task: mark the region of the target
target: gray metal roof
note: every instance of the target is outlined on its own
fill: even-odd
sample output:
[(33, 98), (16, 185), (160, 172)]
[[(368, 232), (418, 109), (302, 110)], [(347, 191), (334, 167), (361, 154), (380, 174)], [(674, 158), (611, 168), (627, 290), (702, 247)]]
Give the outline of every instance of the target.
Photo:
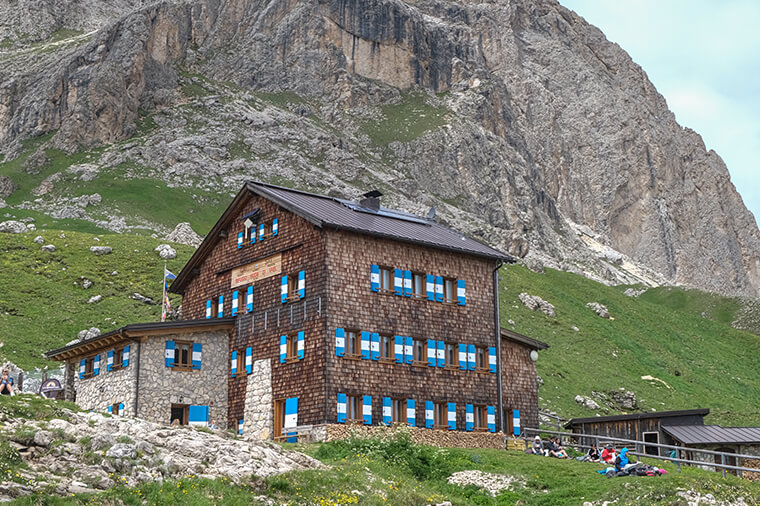
[(684, 444), (688, 445), (693, 444), (735, 444), (739, 443), (744, 444), (760, 443), (760, 427), (723, 427), (719, 425), (682, 425), (680, 426), (662, 426), (662, 430)]
[(513, 261), (511, 256), (434, 221), (405, 212), (382, 207), (378, 210), (367, 209), (355, 202), (257, 182), (250, 182), (246, 185), (250, 191), (275, 201), (283, 207), (305, 218), (320, 227), (329, 227), (425, 245), (431, 247), (487, 257), (502, 261)]
[(569, 420), (564, 427), (569, 427), (586, 423), (613, 422), (632, 420), (676, 417), (689, 416), (704, 416), (710, 413), (709, 407), (708, 408), (695, 409), (657, 412), (648, 412), (618, 415), (598, 416), (594, 417), (576, 418)]

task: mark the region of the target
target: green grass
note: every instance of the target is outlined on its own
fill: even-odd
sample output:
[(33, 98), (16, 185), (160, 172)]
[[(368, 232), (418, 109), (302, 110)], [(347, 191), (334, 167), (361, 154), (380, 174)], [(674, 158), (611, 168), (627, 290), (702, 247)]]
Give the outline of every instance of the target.
[[(641, 477), (607, 478), (595, 472), (601, 465), (539, 457), (518, 452), (484, 449), (443, 449), (413, 444), (405, 436), (392, 439), (356, 439), (322, 444), (294, 445), (297, 449), (313, 455), (329, 466), (324, 469), (290, 472), (264, 479), (253, 477), (235, 485), (225, 478), (213, 480), (188, 477), (181, 480), (147, 484), (135, 489), (119, 486), (97, 494), (68, 497), (35, 496), (19, 499), (14, 504), (95, 504), (158, 505), (255, 504), (258, 495), (280, 504), (348, 505), (426, 505), (449, 501), (457, 505), (541, 505), (552, 506), (577, 505), (585, 501), (613, 501), (620, 505), (680, 505), (686, 503), (675, 495), (680, 490), (693, 490), (702, 494), (711, 494), (719, 501), (743, 497), (748, 504), (755, 504), (760, 498), (760, 485), (731, 476), (723, 479), (719, 473), (684, 467), (684, 472), (678, 473), (672, 464), (663, 464), (669, 474), (659, 477)], [(513, 488), (493, 497), (473, 485), (463, 487), (446, 482), (451, 472), (474, 470), (515, 477), (517, 481)]]
[[(41, 353), (60, 347), (76, 337), (77, 331), (94, 326), (106, 331), (131, 323), (159, 320), (163, 261), (154, 250), (161, 240), (129, 235), (99, 235), (100, 242), (91, 234), (66, 231), (65, 238), (60, 238), (61, 230), (39, 230), (25, 234), (0, 234), (0, 326), (4, 345), (0, 350), (0, 354), (25, 369), (47, 364)], [(175, 245), (179, 257), (168, 262), (168, 268), (177, 274), (193, 251), (191, 247)], [(58, 249), (53, 253), (42, 252), (32, 240), (38, 233)], [(148, 305), (128, 298), (134, 292), (153, 298), (159, 305)], [(97, 256), (89, 251), (89, 246), (112, 246), (113, 254)], [(86, 290), (81, 287), (81, 275), (94, 282), (94, 286)], [(99, 293), (104, 298), (100, 303), (87, 304), (87, 299)], [(181, 303), (179, 297), (171, 296), (175, 308)], [(118, 275), (112, 276), (112, 271), (118, 271)]]
[(737, 299), (703, 292), (695, 289), (690, 290), (670, 287), (659, 287), (648, 289), (639, 299), (655, 305), (660, 305), (696, 316), (701, 316), (703, 312), (707, 318), (730, 325), (735, 320), (737, 313), (741, 307), (741, 303)]
[(399, 104), (381, 106), (383, 120), (371, 120), (362, 124), (361, 129), (371, 140), (375, 145), (386, 146), (394, 141), (409, 142), (418, 138), (427, 132), (447, 124), (447, 116), (451, 113), (447, 108), (440, 106), (432, 106), (428, 104), (427, 96), (421, 93), (410, 93), (403, 95), (402, 100)]
[[(760, 412), (756, 401), (760, 394), (760, 376), (757, 372), (757, 358), (760, 354), (760, 336), (736, 330), (725, 323), (702, 317), (695, 294), (689, 294), (681, 304), (663, 304), (661, 299), (635, 298), (624, 296), (621, 288), (605, 286), (578, 275), (547, 269), (544, 274), (536, 274), (520, 266), (505, 266), (500, 273), (501, 324), (509, 329), (508, 319), (515, 322), (514, 330), (550, 344), (550, 348), (539, 353), (538, 372), (545, 382), (539, 391), (541, 409), (555, 411), (565, 417), (594, 416), (595, 412), (579, 406), (573, 399), (578, 394), (592, 396), (593, 391), (605, 393), (622, 388), (635, 391), (640, 411), (707, 408), (712, 410), (705, 422), (731, 425), (756, 425)], [(518, 298), (521, 292), (538, 295), (556, 306), (556, 319), (525, 308)], [(727, 321), (731, 306), (705, 294), (703, 302), (713, 308), (716, 319)], [(584, 305), (589, 302), (598, 302), (607, 306), (614, 320), (602, 319)], [(602, 413), (616, 414), (622, 412), (620, 407), (603, 407)], [(643, 380), (641, 376), (653, 376), (667, 383)]]

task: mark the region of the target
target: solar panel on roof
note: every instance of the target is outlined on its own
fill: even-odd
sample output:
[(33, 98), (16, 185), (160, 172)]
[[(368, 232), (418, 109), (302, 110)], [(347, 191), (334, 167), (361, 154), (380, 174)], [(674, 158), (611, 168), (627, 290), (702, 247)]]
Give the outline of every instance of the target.
[(355, 211), (406, 221), (408, 222), (417, 223), (429, 226), (431, 225), (423, 218), (402, 211), (381, 207), (377, 210), (370, 209), (362, 206), (355, 202), (342, 199), (335, 199), (347, 207)]

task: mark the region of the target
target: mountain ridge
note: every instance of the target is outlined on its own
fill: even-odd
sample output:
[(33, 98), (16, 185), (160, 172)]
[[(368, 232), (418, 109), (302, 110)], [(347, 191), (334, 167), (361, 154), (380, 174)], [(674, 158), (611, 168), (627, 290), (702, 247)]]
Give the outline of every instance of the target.
[[(302, 2), (239, 0), (142, 3), (113, 1), (120, 16), (85, 40), (34, 50), (34, 63), (19, 50), (30, 45), (16, 38), (0, 55), (11, 76), (0, 90), (0, 148), (8, 160), (23, 153), (22, 138), (55, 131), (49, 146), (72, 152), (105, 144), (105, 154), (94, 162), (105, 174), (156, 177), (170, 185), (199, 186), (208, 192), (234, 191), (244, 179), (283, 180), (295, 186), (350, 197), (379, 186), (393, 205), (420, 213), (434, 205), (444, 221), (528, 260), (614, 282), (683, 284), (723, 293), (757, 296), (760, 291), (760, 231), (740, 199), (719, 156), (706, 148), (697, 133), (679, 126), (643, 70), (596, 28), (554, 1), (541, 0), (486, 4), (466, 2), (373, 0)], [(381, 140), (371, 125), (393, 124), (394, 116), (418, 134)], [(160, 124), (135, 147), (123, 142), (138, 135), (138, 120), (147, 114)], [(291, 97), (278, 104), (259, 100), (266, 93)], [(86, 14), (89, 2), (68, 0)], [(590, 237), (599, 248), (587, 246)]]

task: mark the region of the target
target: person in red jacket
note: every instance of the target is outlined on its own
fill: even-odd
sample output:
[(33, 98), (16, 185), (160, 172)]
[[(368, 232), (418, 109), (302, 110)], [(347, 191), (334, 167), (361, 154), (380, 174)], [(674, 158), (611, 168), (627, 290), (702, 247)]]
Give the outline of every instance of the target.
[(614, 447), (609, 443), (602, 452), (601, 457), (601, 461), (610, 464), (614, 463), (616, 457), (616, 453)]

